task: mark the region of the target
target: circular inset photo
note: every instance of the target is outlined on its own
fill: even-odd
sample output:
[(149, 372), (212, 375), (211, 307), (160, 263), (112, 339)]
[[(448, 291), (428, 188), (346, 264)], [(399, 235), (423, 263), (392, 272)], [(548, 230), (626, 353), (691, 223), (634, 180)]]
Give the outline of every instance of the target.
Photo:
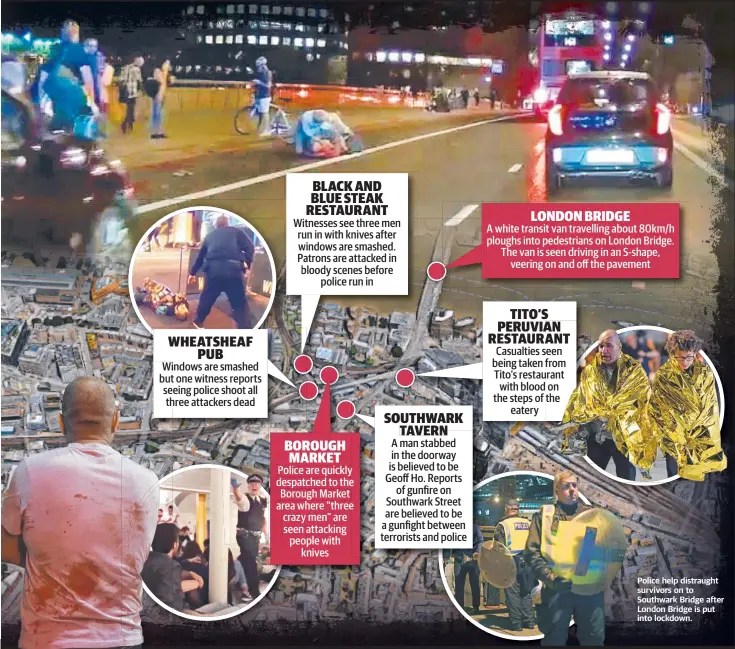
[(130, 264), (128, 284), (134, 308), (142, 323), (151, 333), (155, 329), (257, 329), (265, 322), (275, 297), (275, 264), (268, 245), (255, 228), (241, 217), (222, 209), (205, 207), (194, 207), (176, 211), (160, 220), (150, 228), (137, 245)]
[(247, 475), (219, 465), (197, 465), (178, 470), (159, 481), (160, 497), (157, 526), (150, 552), (141, 573), (145, 592), (158, 604), (168, 611), (186, 619), (218, 621), (239, 615), (260, 601), (275, 583), (281, 567), (269, 565), (269, 497), (264, 487), (264, 478), (257, 474)]
[(719, 377), (712, 363), (703, 351), (703, 341), (691, 330), (674, 331), (656, 326), (636, 326), (603, 332), (580, 360), (578, 386), (570, 397), (560, 429), (563, 453), (584, 455), (590, 465), (616, 481), (629, 484), (658, 485), (682, 478), (701, 482), (707, 473), (723, 471), (728, 464), (721, 447), (720, 432), (724, 415), (724, 393)]
[[(528, 641), (546, 638), (551, 646), (563, 646), (567, 644), (591, 644), (596, 638), (580, 638), (574, 643), (576, 628), (569, 626), (575, 621), (581, 629), (592, 629), (594, 624), (580, 624), (580, 617), (599, 615), (606, 593), (620, 572), (629, 543), (622, 523), (609, 508), (593, 506), (578, 490), (584, 487), (572, 471), (561, 470), (554, 476), (538, 472), (520, 471), (496, 475), (475, 486), (473, 502), (473, 548), (439, 551), (440, 572), (447, 592), (462, 616), (483, 631), (504, 639)], [(541, 565), (551, 569), (550, 579), (543, 585), (536, 571)], [(578, 597), (590, 597), (590, 606), (574, 605)]]

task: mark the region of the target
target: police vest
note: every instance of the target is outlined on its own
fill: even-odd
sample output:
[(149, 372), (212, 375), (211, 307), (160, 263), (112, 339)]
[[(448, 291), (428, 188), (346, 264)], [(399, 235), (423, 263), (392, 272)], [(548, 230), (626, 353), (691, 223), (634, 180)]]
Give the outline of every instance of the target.
[(237, 527), (243, 529), (253, 531), (260, 531), (265, 521), (265, 510), (267, 506), (267, 499), (260, 497), (253, 498), (249, 495), (243, 496), (249, 500), (250, 506), (248, 511), (238, 511), (238, 516)]
[[(590, 516), (584, 516), (581, 522), (578, 515), (571, 520), (565, 521), (556, 518), (555, 505), (543, 505), (541, 512), (541, 545), (540, 552), (555, 575), (570, 580), (572, 584), (572, 592), (581, 595), (596, 595), (606, 588), (612, 567), (609, 554), (605, 547), (604, 530), (591, 526), (586, 519)], [(619, 564), (613, 574), (620, 570)]]
[(504, 531), (505, 537), (505, 545), (512, 555), (519, 555), (525, 548), (530, 529), (530, 523), (527, 519), (520, 517), (510, 517), (498, 522)]

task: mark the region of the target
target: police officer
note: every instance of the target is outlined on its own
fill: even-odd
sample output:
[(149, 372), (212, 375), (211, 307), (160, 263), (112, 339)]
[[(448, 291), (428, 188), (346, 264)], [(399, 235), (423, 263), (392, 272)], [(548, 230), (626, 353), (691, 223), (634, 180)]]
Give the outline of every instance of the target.
[(505, 589), (505, 595), (512, 631), (520, 631), (524, 628), (529, 629), (534, 629), (536, 625), (535, 616), (531, 599), (531, 593), (534, 583), (531, 571), (522, 556), (529, 534), (530, 522), (526, 519), (519, 516), (519, 502), (515, 499), (509, 499), (505, 505), (505, 515), (498, 523), (495, 528), (494, 541), (503, 544), (513, 556), (516, 567), (517, 575), (515, 583)]
[(201, 329), (215, 302), (222, 292), (226, 294), (231, 304), (235, 321), (239, 329), (249, 329), (244, 276), (244, 264), (251, 267), (255, 248), (253, 242), (243, 229), (230, 226), (228, 216), (222, 215), (215, 221), (215, 229), (206, 236), (195, 262), (190, 271), (189, 282), (195, 282), (195, 275), (201, 270), (205, 276), (205, 284), (199, 302), (196, 316), (193, 322), (194, 326)]
[(605, 634), (604, 605), (604, 589), (597, 594), (585, 595), (572, 592), (573, 584), (570, 578), (558, 574), (568, 562), (565, 555), (571, 550), (568, 537), (565, 544), (564, 526), (576, 516), (592, 508), (579, 500), (577, 475), (569, 471), (561, 471), (554, 478), (555, 505), (546, 505), (533, 516), (524, 555), (526, 561), (543, 584), (538, 615), (539, 630), (543, 633), (542, 646), (566, 646), (570, 621), (573, 616), (577, 626), (579, 639), (582, 646), (603, 646)]
[(236, 536), (238, 545), (241, 553), (239, 559), (244, 571), (249, 593), (252, 598), (256, 598), (260, 595), (257, 559), (260, 549), (260, 543), (261, 535), (267, 535), (267, 523), (265, 515), (269, 500), (262, 494), (263, 477), (257, 474), (251, 474), (247, 480), (247, 491), (244, 495), (237, 480), (233, 477), (231, 484), (238, 510), (237, 532)]
[(480, 572), (477, 559), (480, 548), (484, 540), (481, 528), (477, 525), (473, 525), (473, 547), (469, 550), (454, 550), (455, 594), (455, 598), (459, 607), (464, 609), (465, 583), (467, 576), (469, 576), (472, 599), (472, 613), (477, 614), (480, 610)]

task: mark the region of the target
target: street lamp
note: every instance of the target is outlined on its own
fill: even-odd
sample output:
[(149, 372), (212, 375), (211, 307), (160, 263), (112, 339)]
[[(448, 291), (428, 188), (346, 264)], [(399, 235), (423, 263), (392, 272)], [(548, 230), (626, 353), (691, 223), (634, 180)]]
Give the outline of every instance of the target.
[(622, 61), (626, 61), (628, 60), (628, 56), (627, 54), (623, 54), (621, 58), (622, 58)]
[(611, 41), (612, 40), (612, 36), (610, 32), (606, 32), (604, 35), (604, 39), (607, 41)]
[(626, 44), (624, 45), (624, 49), (626, 52), (630, 52), (632, 47), (630, 44)]
[(633, 42), (635, 39), (635, 35), (631, 34), (629, 34), (627, 38), (628, 38), (628, 41)]
[(606, 30), (610, 28), (610, 21), (608, 20), (604, 20), (602, 23), (602, 24), (603, 29), (607, 29)]
[(626, 66), (625, 62), (622, 62), (621, 60), (620, 64), (620, 68), (623, 68), (623, 70)]
[(606, 51), (603, 55), (603, 59), (606, 61), (609, 61), (610, 59), (610, 54), (607, 52)]

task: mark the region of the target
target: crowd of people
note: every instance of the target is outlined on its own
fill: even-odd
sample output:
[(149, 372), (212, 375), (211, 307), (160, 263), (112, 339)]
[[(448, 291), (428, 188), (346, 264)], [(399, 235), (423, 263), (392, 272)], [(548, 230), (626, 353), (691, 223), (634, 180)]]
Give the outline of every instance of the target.
[(665, 458), (667, 475), (701, 481), (706, 473), (723, 471), (728, 463), (721, 446), (719, 397), (714, 372), (701, 356), (703, 344), (692, 330), (679, 331), (669, 334), (663, 347), (652, 335), (640, 336), (634, 333), (623, 336), (611, 329), (600, 334), (597, 349), (588, 357), (580, 375), (579, 382), (568, 403), (562, 425), (564, 431), (563, 452), (582, 451), (604, 471), (612, 459), (618, 477), (632, 481), (636, 479), (636, 466), (647, 479), (660, 449)]
[[(100, 48), (97, 38), (90, 38), (80, 41), (80, 26), (69, 19), (61, 28), (60, 41), (52, 50), (47, 60), (38, 67), (29, 83), (28, 94), (40, 126), (49, 133), (61, 131), (89, 139), (96, 139), (104, 135), (112, 103), (118, 100), (125, 114), (120, 126), (123, 134), (132, 132), (135, 124), (136, 106), (142, 97), (147, 96), (151, 100), (150, 135), (152, 139), (166, 138), (163, 126), (163, 109), (169, 82), (171, 63), (165, 56), (155, 60), (138, 55), (131, 56), (120, 68), (116, 77), (115, 68)], [(10, 62), (4, 57), (3, 71), (11, 70)]]

